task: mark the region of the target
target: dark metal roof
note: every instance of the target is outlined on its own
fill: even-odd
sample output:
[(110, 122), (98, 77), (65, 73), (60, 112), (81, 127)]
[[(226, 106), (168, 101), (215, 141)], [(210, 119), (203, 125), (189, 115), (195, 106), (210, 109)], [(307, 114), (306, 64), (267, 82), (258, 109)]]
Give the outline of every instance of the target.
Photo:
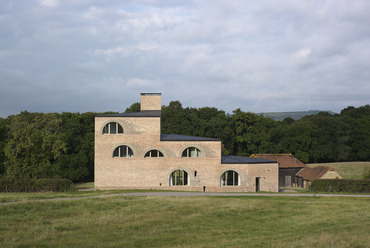
[(110, 114), (106, 114), (98, 115), (95, 117), (161, 117), (161, 110), (144, 110), (140, 112), (126, 113)]
[(270, 163), (277, 163), (276, 161), (260, 158), (247, 157), (239, 156), (226, 155), (222, 155), (221, 162), (223, 164), (251, 164)]
[(161, 93), (139, 93), (142, 95), (161, 95)]
[(161, 141), (220, 141), (219, 139), (213, 138), (198, 137), (194, 136), (177, 135), (171, 134), (161, 134)]

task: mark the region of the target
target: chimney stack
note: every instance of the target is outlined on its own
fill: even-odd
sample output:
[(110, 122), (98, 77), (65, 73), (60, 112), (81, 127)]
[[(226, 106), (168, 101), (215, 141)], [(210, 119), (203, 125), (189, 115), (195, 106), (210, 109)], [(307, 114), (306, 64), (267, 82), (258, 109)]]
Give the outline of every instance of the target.
[(141, 111), (150, 110), (161, 110), (161, 93), (141, 93)]

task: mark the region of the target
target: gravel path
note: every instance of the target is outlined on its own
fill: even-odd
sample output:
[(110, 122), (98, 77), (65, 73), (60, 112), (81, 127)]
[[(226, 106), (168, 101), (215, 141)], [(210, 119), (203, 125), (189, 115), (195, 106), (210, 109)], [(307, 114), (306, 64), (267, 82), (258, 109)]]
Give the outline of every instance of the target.
[(167, 197), (190, 197), (213, 196), (221, 196), (225, 197), (230, 196), (237, 196), (250, 197), (257, 196), (280, 197), (284, 196), (295, 197), (357, 197), (370, 198), (370, 195), (364, 195), (330, 194), (301, 194), (273, 193), (230, 193), (208, 192), (177, 192), (147, 192), (125, 193), (118, 193), (114, 194), (100, 195), (80, 197), (62, 198), (44, 199), (24, 201), (20, 201), (8, 202), (0, 203), (0, 205), (6, 205), (22, 203), (28, 203), (37, 202), (58, 200), (59, 201), (68, 201), (79, 200), (91, 198), (118, 196), (144, 196)]

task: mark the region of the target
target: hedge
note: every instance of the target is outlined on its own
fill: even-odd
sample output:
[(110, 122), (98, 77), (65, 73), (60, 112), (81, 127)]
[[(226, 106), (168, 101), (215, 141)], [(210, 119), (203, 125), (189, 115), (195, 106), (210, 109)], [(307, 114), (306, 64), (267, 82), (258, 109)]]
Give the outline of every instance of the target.
[(370, 193), (370, 180), (366, 179), (322, 179), (318, 180), (314, 180), (309, 187), (310, 191), (319, 192), (337, 192), (358, 193)]
[(73, 191), (74, 189), (73, 185), (71, 180), (65, 179), (12, 179), (0, 178), (0, 192), (49, 192), (47, 191), (60, 192)]

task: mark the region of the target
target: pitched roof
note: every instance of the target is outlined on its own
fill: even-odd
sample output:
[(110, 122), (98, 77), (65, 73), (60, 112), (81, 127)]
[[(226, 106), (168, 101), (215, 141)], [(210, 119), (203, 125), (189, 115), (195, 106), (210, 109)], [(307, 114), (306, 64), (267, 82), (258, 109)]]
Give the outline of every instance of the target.
[(200, 137), (192, 136), (181, 135), (171, 134), (161, 134), (161, 141), (220, 141), (219, 139), (213, 138)]
[(238, 156), (226, 155), (222, 155), (221, 159), (221, 163), (224, 164), (250, 164), (269, 163), (277, 163), (276, 161), (268, 160), (269, 159), (258, 158), (248, 157)]
[(296, 176), (301, 177), (306, 180), (312, 181), (318, 179), (319, 179), (328, 171), (333, 169), (324, 166), (310, 167), (309, 168), (308, 166), (304, 168), (297, 173)]
[(293, 154), (254, 154), (249, 157), (260, 158), (262, 158), (271, 160), (276, 161), (279, 163), (279, 168), (303, 168), (308, 166), (296, 158), (291, 155)]
[(161, 117), (161, 110), (142, 110), (144, 111), (130, 113), (126, 113), (108, 114), (104, 114), (98, 115), (95, 117)]

